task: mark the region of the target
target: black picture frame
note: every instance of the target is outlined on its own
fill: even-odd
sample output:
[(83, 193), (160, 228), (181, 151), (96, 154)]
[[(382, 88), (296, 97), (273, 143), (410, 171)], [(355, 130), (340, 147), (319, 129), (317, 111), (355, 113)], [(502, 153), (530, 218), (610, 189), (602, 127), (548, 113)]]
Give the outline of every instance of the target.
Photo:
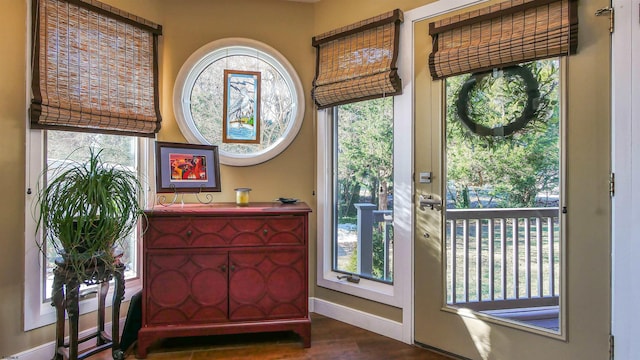
[(156, 141), (156, 193), (179, 192), (221, 192), (220, 175), (220, 166), (218, 152), (218, 147), (214, 145), (201, 145)]

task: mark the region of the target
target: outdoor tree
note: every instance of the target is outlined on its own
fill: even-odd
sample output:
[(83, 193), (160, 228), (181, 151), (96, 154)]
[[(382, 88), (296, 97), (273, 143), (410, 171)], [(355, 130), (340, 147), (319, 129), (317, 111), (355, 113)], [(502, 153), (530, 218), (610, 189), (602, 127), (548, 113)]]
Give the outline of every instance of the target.
[[(534, 62), (523, 66), (529, 69), (538, 83), (539, 97), (536, 101), (536, 110), (530, 122), (523, 128), (508, 136), (479, 135), (469, 130), (460, 120), (456, 104), (461, 88), (471, 75), (464, 75), (448, 78), (446, 82), (447, 109), (446, 130), (447, 162), (447, 198), (455, 208), (486, 207), (535, 207), (537, 194), (548, 192), (557, 192), (559, 184), (559, 116), (557, 103), (558, 95), (557, 61), (548, 60)], [(469, 92), (466, 104), (469, 117), (482, 126), (489, 128), (504, 126), (520, 116), (528, 99), (524, 81), (517, 76), (494, 75), (490, 73), (476, 82), (475, 87)]]
[[(357, 210), (354, 204), (359, 203), (376, 204), (377, 210), (388, 210), (390, 196), (393, 190), (393, 98), (389, 97), (342, 105), (337, 108), (337, 188), (338, 224), (351, 224), (355, 227)], [(375, 227), (371, 241), (373, 247), (371, 277), (391, 281), (393, 274), (385, 274), (385, 261), (393, 261), (385, 258), (385, 247), (393, 238), (393, 227), (386, 222), (378, 222)], [(346, 250), (347, 258), (339, 270), (358, 273), (358, 257), (357, 248)]]
[[(338, 213), (347, 216), (355, 215), (354, 203), (363, 202), (378, 203), (378, 210), (387, 210), (387, 200), (392, 189), (393, 179), (393, 113), (392, 98), (383, 98), (340, 106), (338, 110), (338, 138), (340, 139), (338, 149), (338, 187), (342, 205)], [(370, 200), (360, 197), (362, 190)]]

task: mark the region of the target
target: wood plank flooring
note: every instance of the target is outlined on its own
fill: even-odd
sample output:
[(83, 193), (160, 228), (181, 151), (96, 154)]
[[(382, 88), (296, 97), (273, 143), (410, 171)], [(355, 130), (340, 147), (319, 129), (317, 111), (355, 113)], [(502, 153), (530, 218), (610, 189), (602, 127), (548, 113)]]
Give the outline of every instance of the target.
[[(196, 360), (253, 359), (268, 360), (285, 359), (289, 360), (302, 359), (322, 360), (327, 359), (354, 360), (358, 359), (385, 360), (401, 359), (406, 360), (447, 360), (451, 358), (418, 347), (409, 345), (317, 314), (312, 314), (312, 344), (310, 348), (303, 348), (297, 335), (289, 332), (264, 334), (230, 335), (189, 338), (177, 338), (161, 341), (151, 347), (147, 359), (152, 360)], [(88, 360), (111, 360), (111, 353), (110, 349), (88, 358)], [(128, 354), (126, 359), (136, 359), (134, 354)]]

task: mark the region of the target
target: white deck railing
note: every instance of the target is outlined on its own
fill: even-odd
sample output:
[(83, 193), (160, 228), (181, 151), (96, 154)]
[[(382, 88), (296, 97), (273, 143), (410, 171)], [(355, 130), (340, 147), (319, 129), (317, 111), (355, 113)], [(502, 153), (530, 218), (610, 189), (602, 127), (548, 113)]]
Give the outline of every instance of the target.
[[(446, 248), (447, 302), (451, 305), (462, 306), (480, 311), (490, 310), (558, 305), (558, 286), (560, 245), (558, 208), (531, 208), (527, 209), (446, 209)], [(383, 248), (384, 267), (382, 280), (391, 281), (391, 239), (387, 231), (392, 221), (392, 211), (378, 211), (375, 204), (355, 204), (358, 211), (357, 224), (357, 272), (362, 276), (371, 276), (373, 265), (373, 231), (380, 223), (384, 223)]]
[(462, 306), (478, 310), (487, 310), (524, 307), (558, 305), (559, 243), (559, 208), (530, 208), (528, 209), (446, 209), (447, 301), (450, 305)]

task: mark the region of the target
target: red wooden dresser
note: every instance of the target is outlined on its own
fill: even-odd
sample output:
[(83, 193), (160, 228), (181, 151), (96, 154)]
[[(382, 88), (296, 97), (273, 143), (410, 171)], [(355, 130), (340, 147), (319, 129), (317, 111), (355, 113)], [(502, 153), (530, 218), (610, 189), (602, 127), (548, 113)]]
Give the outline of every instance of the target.
[(169, 207), (157, 207), (147, 211), (146, 228), (143, 241), (143, 266), (142, 326), (138, 334), (138, 357), (146, 358), (149, 345), (160, 338), (274, 331), (294, 331), (299, 334), (305, 347), (310, 347), (310, 321), (308, 309), (308, 215), (311, 210), (305, 203), (283, 204), (277, 203), (256, 203), (243, 207), (230, 203), (173, 205)]

